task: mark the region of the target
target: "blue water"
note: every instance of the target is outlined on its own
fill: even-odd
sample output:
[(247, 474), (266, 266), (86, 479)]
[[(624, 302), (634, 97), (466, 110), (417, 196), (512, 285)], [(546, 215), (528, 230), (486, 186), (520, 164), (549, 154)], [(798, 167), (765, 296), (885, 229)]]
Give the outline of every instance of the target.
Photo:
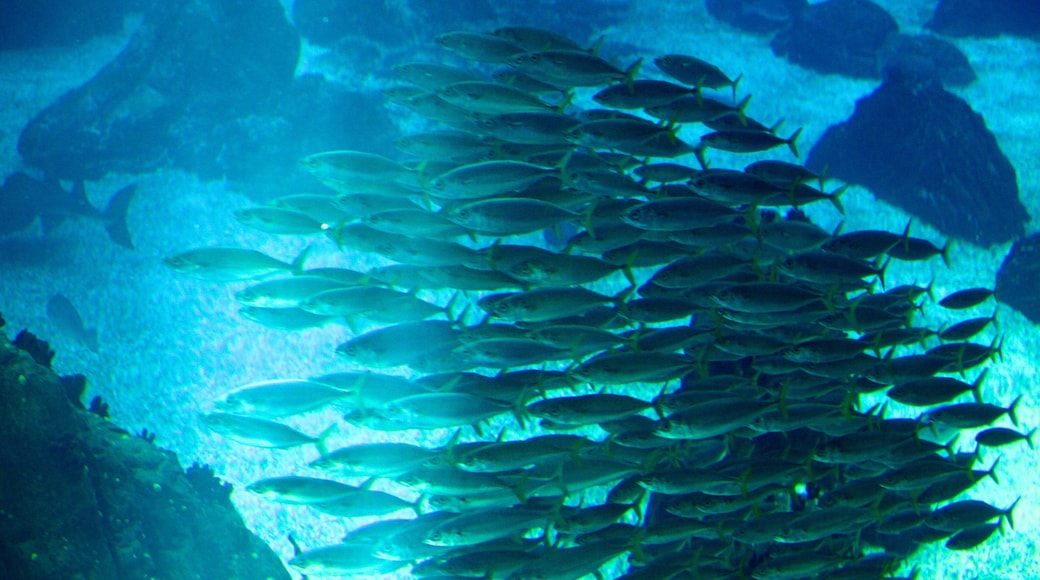
[[(111, 243), (97, 222), (71, 219), (46, 236), (38, 224), (0, 239), (0, 308), (11, 329), (29, 328), (56, 347), (55, 370), (88, 376), (87, 400), (98, 394), (111, 404), (112, 420), (133, 433), (145, 428), (158, 434), (157, 444), (176, 452), (184, 465), (203, 461), (237, 488), (233, 499), (250, 527), (287, 560), (292, 557), (289, 532), (308, 548), (339, 541), (345, 533), (375, 519), (341, 520), (298, 507), (271, 503), (246, 493), (241, 487), (260, 478), (295, 473), (316, 455), (312, 448), (273, 452), (240, 446), (204, 429), (197, 418), (228, 390), (247, 383), (274, 378), (303, 377), (348, 369), (333, 350), (352, 334), (344, 325), (294, 332), (270, 330), (239, 317), (233, 295), (244, 284), (216, 284), (178, 276), (161, 263), (165, 257), (193, 247), (224, 245), (253, 248), (289, 261), (308, 245), (315, 247), (308, 265), (365, 269), (376, 264), (370, 257), (339, 252), (328, 239), (266, 235), (235, 222), (231, 212), (257, 204), (250, 191), (230, 181), (205, 179), (181, 169), (158, 165), (154, 170), (129, 173), (111, 172), (85, 183), (92, 204), (101, 207), (121, 187), (136, 182), (139, 191), (127, 219), (137, 248), (131, 251)], [(750, 35), (712, 19), (698, 2), (546, 2), (496, 4), (497, 11), (475, 1), (448, 13), (435, 12), (405, 34), (386, 26), (365, 27), (333, 51), (304, 43), (296, 74), (318, 73), (374, 99), (388, 85), (386, 68), (404, 60), (437, 58), (432, 36), (452, 28), (482, 29), (512, 23), (507, 16), (567, 33), (587, 45), (604, 35), (605, 55), (694, 53), (743, 78), (738, 91), (754, 95), (749, 113), (765, 121), (784, 120), (782, 135), (801, 126), (800, 149), (806, 153), (828, 127), (851, 116), (856, 100), (872, 92), (879, 81), (818, 74), (772, 55), (767, 35)], [(1040, 124), (1040, 47), (1035, 40), (1006, 37), (949, 39), (967, 56), (979, 78), (974, 84), (953, 91), (979, 112), (1017, 172), (1021, 200), (1031, 215), (1040, 215), (1040, 140), (1035, 137)], [(903, 571), (917, 565), (921, 578), (1039, 578), (1040, 468), (1036, 452), (1019, 445), (981, 454), (985, 466), (1001, 455), (998, 484), (985, 480), (970, 495), (1003, 507), (1021, 495), (1012, 529), (969, 552), (953, 552), (937, 544), (918, 553)], [(68, 91), (85, 82), (121, 51), (141, 20), (131, 12), (120, 31), (66, 43), (0, 52), (0, 159), (2, 174), (28, 169), (15, 147), (24, 123)], [(1017, 416), (1024, 431), (1040, 423), (1034, 392), (1040, 329), (1004, 304), (997, 311), (1004, 358), (992, 366), (982, 392), (987, 401), (1004, 405), (1024, 394)], [(887, 284), (933, 281), (937, 297), (967, 287), (991, 287), (1010, 243), (984, 248), (956, 242), (949, 269), (939, 261), (892, 263), (885, 274)], [(843, 196), (844, 217), (829, 206), (814, 204), (807, 211), (823, 228), (902, 230), (910, 216), (854, 186)], [(46, 301), (59, 292), (76, 304), (87, 326), (97, 326), (101, 345), (97, 354), (62, 335), (46, 317)], [(372, 441), (405, 440), (434, 446), (448, 441), (448, 431), (389, 434), (342, 425), (328, 441), (331, 448)], [(921, 0), (879, 0), (906, 32), (920, 32), (935, 3)], [(711, 154), (715, 167), (740, 167), (758, 157), (794, 160), (786, 150), (763, 155)], [(339, 418), (329, 411), (290, 420), (291, 425), (313, 435)], [(416, 119), (391, 108), (390, 121), (401, 134), (416, 131)], [(943, 246), (944, 235), (915, 220), (912, 233)], [(426, 2), (386, 2), (384, 9), (403, 13)], [(941, 310), (929, 308), (920, 324), (936, 326), (943, 322)], [(387, 135), (352, 135), (350, 140), (385, 144)], [(991, 301), (964, 317), (992, 314)], [(961, 437), (961, 449), (972, 449), (971, 437)], [(1038, 231), (1030, 221), (1027, 234)]]

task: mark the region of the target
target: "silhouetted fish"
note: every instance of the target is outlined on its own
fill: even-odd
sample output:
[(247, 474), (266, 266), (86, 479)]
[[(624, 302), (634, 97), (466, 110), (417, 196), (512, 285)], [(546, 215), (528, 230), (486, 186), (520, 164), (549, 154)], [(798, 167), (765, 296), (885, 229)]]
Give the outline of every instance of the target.
[(75, 306), (64, 295), (57, 294), (49, 300), (47, 307), (47, 315), (51, 322), (63, 336), (86, 347), (96, 353), (98, 349), (98, 341), (96, 328), (85, 326)]
[(36, 218), (40, 217), (44, 232), (49, 233), (68, 217), (78, 217), (101, 221), (113, 242), (128, 248), (134, 248), (125, 222), (128, 209), (137, 185), (126, 186), (113, 195), (104, 211), (95, 208), (87, 199), (83, 182), (77, 180), (71, 192), (65, 190), (55, 178), (38, 180), (20, 171), (7, 177), (0, 191), (0, 236), (22, 230), (31, 225)]

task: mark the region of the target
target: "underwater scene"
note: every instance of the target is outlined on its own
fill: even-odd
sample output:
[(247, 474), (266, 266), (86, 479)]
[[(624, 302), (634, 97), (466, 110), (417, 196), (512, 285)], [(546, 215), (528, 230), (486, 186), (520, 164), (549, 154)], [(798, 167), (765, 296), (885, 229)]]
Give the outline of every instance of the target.
[(0, 5), (0, 532), (0, 579), (475, 578), (488, 579), (1040, 579), (1040, 457), (1037, 453), (1040, 284), (1040, 6), (1033, 0), (456, 0), (9, 0)]

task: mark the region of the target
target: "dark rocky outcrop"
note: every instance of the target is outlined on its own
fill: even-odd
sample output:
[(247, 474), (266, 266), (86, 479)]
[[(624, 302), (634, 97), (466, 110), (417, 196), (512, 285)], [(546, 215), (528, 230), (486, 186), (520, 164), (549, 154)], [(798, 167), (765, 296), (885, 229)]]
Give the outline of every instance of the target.
[(1016, 173), (983, 120), (968, 104), (936, 83), (919, 84), (890, 77), (878, 90), (858, 101), (854, 115), (847, 121), (829, 128), (810, 153), (806, 165), (817, 172), (827, 168), (826, 175), (866, 186), (878, 197), (902, 208), (936, 227), (945, 234), (985, 246), (1008, 241), (1024, 235), (1024, 224), (1030, 218), (1019, 198)]
[(895, 76), (911, 80), (917, 84), (936, 81), (945, 86), (962, 87), (971, 84), (977, 77), (966, 56), (954, 45), (948, 41), (930, 35), (913, 35), (900, 33), (889, 37), (881, 51), (879, 59), (883, 79)]
[(809, 5), (808, 0), (706, 0), (707, 11), (715, 18), (740, 29), (755, 33), (769, 33), (783, 29), (790, 25)]
[(144, 0), (4, 0), (0, 5), (0, 50), (17, 50), (53, 46), (71, 46), (84, 43), (95, 36), (119, 33), (123, 28), (125, 18), (132, 13), (143, 11), (148, 3)]
[(275, 554), (246, 529), (228, 498), (229, 490), (208, 473), (196, 467), (185, 473), (175, 455), (151, 444), (152, 435), (133, 436), (99, 416), (104, 403), (92, 403), (93, 414), (70, 401), (70, 395), (79, 396), (82, 385), (78, 378), (63, 379), (0, 335), (0, 514), (0, 578), (68, 579), (73, 578), (134, 579), (147, 578), (208, 579), (239, 579), (290, 578)]
[[(292, 83), (299, 52), (299, 41), (277, 0), (179, 0), (153, 4), (123, 52), (87, 83), (67, 93), (29, 122), (20, 136), (18, 150), (27, 164), (63, 179), (98, 179), (110, 171), (142, 172), (152, 170), (170, 160), (170, 149), (177, 146), (175, 128), (190, 116), (199, 126), (248, 115)], [(191, 138), (204, 141), (209, 135), (200, 132)]]
[(898, 24), (885, 10), (868, 0), (831, 0), (811, 5), (803, 11), (790, 27), (777, 34), (771, 42), (773, 53), (801, 66), (824, 73), (833, 73), (862, 78), (876, 78), (878, 74), (878, 55), (887, 38), (898, 31)]
[(1040, 325), (1040, 294), (1037, 290), (1040, 285), (1040, 234), (1035, 234), (1015, 242), (997, 274), (996, 289), (997, 299), (1022, 313), (1032, 322)]
[(1035, 0), (940, 0), (933, 16), (926, 26), (938, 33), (951, 36), (965, 36), (994, 37), (1004, 34), (1036, 38), (1040, 36), (1040, 7)]

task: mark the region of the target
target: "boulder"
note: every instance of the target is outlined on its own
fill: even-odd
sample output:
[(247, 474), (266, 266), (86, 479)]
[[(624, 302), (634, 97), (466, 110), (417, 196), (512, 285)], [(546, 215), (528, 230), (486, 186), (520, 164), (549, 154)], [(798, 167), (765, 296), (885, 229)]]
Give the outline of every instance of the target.
[(1014, 243), (998, 271), (996, 283), (996, 299), (1021, 312), (1033, 323), (1040, 324), (1040, 293), (1036, 292), (1040, 284), (1040, 234), (1034, 234)]
[(105, 419), (106, 405), (96, 398), (87, 411), (78, 401), (85, 384), (81, 377), (58, 377), (47, 365), (52, 354), (44, 343), (23, 332), (17, 346), (0, 334), (0, 492), (4, 515), (0, 520), (0, 578), (169, 578), (286, 579), (290, 577), (277, 556), (246, 528), (229, 499), (230, 488), (220, 483), (208, 469), (195, 467), (183, 470), (175, 455), (156, 446), (150, 433), (134, 436)]
[(951, 36), (995, 37), (1004, 34), (1036, 38), (1040, 37), (1040, 12), (1036, 0), (939, 0), (933, 16), (926, 26), (938, 33)]
[(771, 33), (785, 28), (795, 21), (809, 5), (808, 0), (706, 0), (706, 9), (714, 18), (738, 28), (754, 33)]
[(811, 5), (803, 11), (790, 27), (777, 34), (771, 42), (773, 53), (801, 66), (827, 74), (838, 74), (862, 78), (876, 78), (878, 74), (878, 55), (887, 38), (898, 31), (898, 26), (892, 16), (879, 6), (868, 0), (830, 0)]
[(857, 102), (855, 112), (849, 120), (829, 128), (809, 154), (806, 166), (815, 171), (826, 171), (828, 176), (865, 186), (878, 197), (901, 208), (931, 224), (947, 235), (985, 246), (1009, 241), (1024, 235), (1024, 224), (1030, 219), (1019, 198), (1016, 172), (987, 128), (984, 119), (959, 97), (948, 92), (935, 82), (921, 84), (893, 75), (880, 88)]
[(974, 82), (977, 77), (966, 56), (954, 45), (948, 41), (929, 35), (913, 35), (900, 33), (889, 37), (880, 54), (880, 66), (883, 79), (896, 75), (920, 84), (935, 80), (945, 86), (964, 87)]
[[(195, 118), (200, 127), (217, 120), (247, 116), (292, 82), (299, 53), (299, 41), (278, 0), (179, 0), (154, 3), (124, 50), (87, 83), (71, 91), (33, 118), (21, 133), (17, 148), (26, 163), (59, 178), (71, 180), (96, 180), (112, 171), (145, 172), (167, 163), (178, 140), (170, 132), (187, 117)], [(190, 136), (194, 140), (206, 139), (208, 135), (201, 133)]]
[(143, 11), (148, 3), (143, 0), (79, 0), (72, 2), (65, 0), (4, 0), (0, 5), (0, 50), (20, 50), (51, 46), (72, 46), (84, 43), (96, 36), (116, 34), (122, 31), (125, 18), (131, 13)]

